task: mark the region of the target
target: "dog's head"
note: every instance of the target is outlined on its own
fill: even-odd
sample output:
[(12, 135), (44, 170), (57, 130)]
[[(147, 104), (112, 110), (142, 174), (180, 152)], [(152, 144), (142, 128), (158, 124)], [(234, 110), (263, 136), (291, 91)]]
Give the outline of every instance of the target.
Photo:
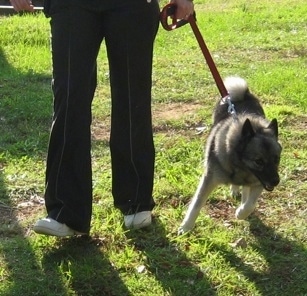
[(243, 124), (241, 134), (241, 160), (246, 168), (258, 179), (266, 190), (271, 191), (278, 185), (280, 180), (278, 172), (278, 169), (282, 147), (278, 142), (278, 127), (277, 120), (273, 119), (267, 126), (263, 126), (263, 124), (255, 123), (257, 124), (252, 123), (250, 119), (247, 118)]

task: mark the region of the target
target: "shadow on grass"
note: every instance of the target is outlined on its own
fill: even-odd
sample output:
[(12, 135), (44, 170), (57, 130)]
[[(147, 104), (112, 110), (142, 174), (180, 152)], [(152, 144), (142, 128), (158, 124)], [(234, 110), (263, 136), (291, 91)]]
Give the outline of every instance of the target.
[(131, 240), (137, 250), (143, 252), (147, 259), (147, 268), (155, 277), (157, 281), (163, 288), (166, 294), (174, 296), (190, 295), (215, 296), (216, 292), (197, 265), (189, 260), (185, 253), (178, 249), (175, 243), (173, 243), (168, 239), (163, 225), (157, 217), (154, 218), (154, 225), (150, 232), (150, 240), (148, 237), (148, 233), (144, 231), (131, 231), (126, 233), (127, 238)]
[(8, 296), (29, 295), (42, 295), (44, 294), (39, 294), (40, 288), (46, 285), (46, 280), (41, 281), (44, 277), (33, 249), (27, 237), (27, 230), (20, 226), (17, 211), (10, 202), (3, 177), (1, 173), (1, 159), (0, 162), (0, 275), (0, 295)]
[(121, 280), (118, 273), (107, 258), (105, 258), (99, 247), (100, 243), (97, 239), (93, 239), (87, 236), (67, 239), (63, 239), (62, 243), (59, 243), (57, 247), (52, 249), (47, 252), (42, 261), (42, 267), (46, 277), (52, 279), (53, 288), (56, 289), (60, 286), (64, 287), (75, 295), (83, 295), (128, 296), (132, 295)]
[[(29, 236), (30, 228), (21, 227), (19, 223), (20, 217), (17, 217), (18, 212), (9, 202), (6, 191), (3, 177), (0, 173), (0, 295), (7, 296), (32, 295), (64, 296), (68, 295), (109, 296), (132, 296), (121, 280), (118, 273), (107, 258), (100, 252), (99, 240), (88, 237), (79, 237), (67, 239), (59, 239), (55, 246), (57, 247), (50, 247), (44, 236), (36, 237), (34, 242)], [(33, 243), (36, 247), (34, 252)], [(42, 254), (42, 260), (39, 255)]]
[(275, 232), (274, 229), (264, 224), (258, 216), (254, 215), (249, 219), (250, 225), (250, 231), (256, 239), (256, 243), (250, 246), (259, 253), (266, 261), (267, 266), (263, 272), (263, 266), (259, 266), (259, 270), (256, 270), (257, 266), (248, 264), (238, 257), (235, 253), (225, 249), (221, 250), (226, 260), (237, 270), (247, 278), (250, 282), (254, 283), (260, 295), (281, 295), (285, 296), (302, 295), (307, 295), (307, 249), (299, 242), (294, 240), (290, 240)]

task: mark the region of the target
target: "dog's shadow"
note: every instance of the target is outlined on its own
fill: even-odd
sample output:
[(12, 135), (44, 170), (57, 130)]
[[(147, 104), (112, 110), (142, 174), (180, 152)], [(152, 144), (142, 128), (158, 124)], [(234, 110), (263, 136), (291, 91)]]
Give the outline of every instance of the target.
[[(218, 247), (220, 252), (222, 252), (229, 264), (253, 283), (259, 292), (259, 295), (283, 295), (307, 295), (307, 285), (306, 281), (307, 277), (306, 267), (307, 261), (307, 250), (301, 242), (293, 240), (290, 240), (278, 233), (272, 228), (264, 224), (262, 220), (256, 215), (252, 215), (249, 219), (250, 227), (250, 231), (257, 240), (249, 245), (262, 256), (266, 262), (264, 270), (259, 265), (259, 269), (245, 262), (237, 255), (235, 251), (230, 251), (226, 248), (222, 250), (220, 246)], [(279, 291), (275, 294), (271, 291)]]
[[(144, 254), (146, 258), (146, 267), (150, 273), (154, 275), (156, 279), (160, 284), (167, 295), (179, 296), (186, 295), (184, 296), (195, 295), (212, 296), (216, 295), (216, 291), (197, 265), (189, 260), (185, 253), (180, 250), (176, 245), (176, 242), (169, 240), (166, 234), (167, 233), (162, 223), (158, 217), (154, 217), (154, 224), (150, 230), (150, 234), (151, 238), (149, 240), (147, 231), (138, 230), (126, 232), (126, 236), (136, 249)], [(187, 289), (190, 293), (184, 293)]]
[[(56, 278), (59, 284), (52, 288), (56, 295), (66, 295), (68, 289), (72, 289), (78, 295), (99, 295), (112, 296), (116, 295), (127, 296), (133, 296), (120, 278), (119, 274), (109, 260), (102, 253), (99, 239), (86, 236), (64, 239), (61, 241), (61, 245), (49, 250), (43, 258), (42, 263), (43, 270), (48, 277)], [(56, 283), (53, 279), (52, 283)]]

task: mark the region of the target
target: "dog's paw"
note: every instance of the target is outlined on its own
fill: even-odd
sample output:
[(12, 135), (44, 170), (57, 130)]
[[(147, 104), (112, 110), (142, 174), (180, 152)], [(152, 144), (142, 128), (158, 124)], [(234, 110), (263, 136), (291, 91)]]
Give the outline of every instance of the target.
[(194, 226), (195, 225), (191, 226), (190, 226), (186, 224), (182, 224), (179, 228), (178, 231), (178, 235), (182, 235), (190, 231)]
[(242, 220), (246, 219), (246, 218), (250, 215), (251, 211), (244, 208), (245, 207), (239, 206), (241, 207), (237, 208), (235, 215), (237, 219)]

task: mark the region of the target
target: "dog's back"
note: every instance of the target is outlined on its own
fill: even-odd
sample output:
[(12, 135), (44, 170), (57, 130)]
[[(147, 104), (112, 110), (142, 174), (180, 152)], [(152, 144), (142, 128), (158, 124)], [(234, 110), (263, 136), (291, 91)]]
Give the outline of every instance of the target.
[[(265, 114), (263, 109), (260, 104), (259, 100), (249, 91), (248, 86), (245, 80), (239, 77), (231, 76), (232, 77), (227, 77), (224, 81), (225, 86), (229, 94), (231, 102), (234, 106), (236, 114), (246, 114), (256, 115), (264, 118)], [(215, 125), (221, 121), (229, 117), (228, 107), (229, 107), (227, 100), (223, 98), (217, 102), (213, 116), (213, 125)]]

